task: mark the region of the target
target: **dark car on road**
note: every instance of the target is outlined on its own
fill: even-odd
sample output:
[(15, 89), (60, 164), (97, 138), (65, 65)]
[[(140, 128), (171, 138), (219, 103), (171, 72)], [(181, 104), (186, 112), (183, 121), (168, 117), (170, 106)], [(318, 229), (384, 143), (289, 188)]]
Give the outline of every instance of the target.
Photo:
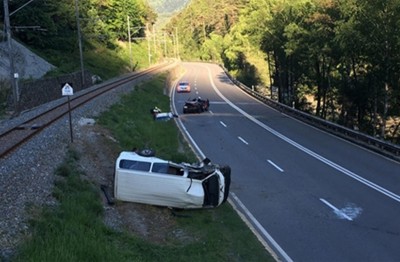
[(189, 113), (200, 113), (206, 111), (208, 111), (209, 107), (209, 100), (207, 99), (202, 99), (199, 97), (200, 98), (196, 98), (189, 100), (186, 101), (184, 106), (183, 108), (183, 112), (184, 114)]

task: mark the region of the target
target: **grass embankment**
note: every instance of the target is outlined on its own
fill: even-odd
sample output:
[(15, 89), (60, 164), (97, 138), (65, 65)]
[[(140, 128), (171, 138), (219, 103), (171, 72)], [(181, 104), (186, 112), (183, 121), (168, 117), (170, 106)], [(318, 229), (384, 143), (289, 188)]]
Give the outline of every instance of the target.
[[(54, 209), (47, 209), (42, 213), (32, 223), (34, 231), (31, 240), (23, 247), (20, 255), (14, 261), (153, 261), (274, 261), (269, 255), (249, 229), (245, 225), (228, 203), (214, 209), (181, 211), (184, 216), (176, 216), (176, 227), (183, 230), (190, 235), (190, 242), (173, 238), (165, 244), (155, 244), (140, 237), (127, 232), (116, 232), (105, 226), (102, 219), (103, 210), (99, 190), (86, 180), (81, 179), (82, 173), (76, 164), (79, 157), (74, 151), (70, 151), (65, 163), (57, 169), (54, 196), (59, 200), (59, 206)], [(163, 95), (162, 89), (164, 77), (161, 76), (138, 87), (131, 94), (124, 97), (119, 104), (114, 105), (109, 111), (100, 116), (98, 123), (110, 129), (119, 142), (121, 149), (129, 149), (133, 146), (142, 147), (150, 147), (156, 150), (157, 155), (177, 161), (188, 161), (196, 159), (193, 153), (183, 141), (174, 121), (164, 122), (154, 122), (150, 116), (149, 109), (155, 105), (166, 111), (169, 107), (169, 98)]]
[[(83, 56), (84, 69), (89, 71), (93, 74), (98, 75), (103, 79), (108, 79), (128, 72), (148, 67), (149, 63), (147, 46), (146, 42), (132, 43), (131, 50), (127, 43), (120, 42), (116, 42), (116, 48), (110, 49), (102, 45), (93, 43), (84, 51)], [(57, 50), (36, 50), (39, 55), (57, 67), (56, 69), (48, 73), (48, 76), (57, 76), (81, 70), (79, 53), (75, 52), (68, 55)], [(158, 54), (153, 54), (153, 59), (161, 59)], [(152, 61), (153, 65), (157, 61)]]

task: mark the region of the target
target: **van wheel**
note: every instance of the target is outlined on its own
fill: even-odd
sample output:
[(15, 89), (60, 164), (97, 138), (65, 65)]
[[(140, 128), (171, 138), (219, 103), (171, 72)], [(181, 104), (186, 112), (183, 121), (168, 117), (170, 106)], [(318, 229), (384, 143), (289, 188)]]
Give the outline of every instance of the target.
[(155, 151), (151, 149), (143, 149), (141, 150), (140, 150), (138, 154), (141, 156), (148, 157), (156, 156), (155, 155)]

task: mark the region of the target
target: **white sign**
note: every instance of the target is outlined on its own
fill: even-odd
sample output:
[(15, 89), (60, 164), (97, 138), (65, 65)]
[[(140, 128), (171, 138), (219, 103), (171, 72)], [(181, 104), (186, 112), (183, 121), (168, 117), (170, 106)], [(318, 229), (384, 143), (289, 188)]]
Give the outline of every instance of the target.
[(62, 91), (62, 96), (72, 96), (73, 94), (73, 88), (67, 83), (63, 86)]

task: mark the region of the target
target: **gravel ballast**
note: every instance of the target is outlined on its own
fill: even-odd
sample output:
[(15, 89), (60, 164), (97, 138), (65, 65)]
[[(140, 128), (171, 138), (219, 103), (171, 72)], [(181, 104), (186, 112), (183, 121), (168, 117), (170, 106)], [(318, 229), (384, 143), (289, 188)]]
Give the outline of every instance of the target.
[[(70, 142), (70, 133), (67, 115), (43, 131), (41, 133), (15, 151), (4, 158), (0, 159), (0, 261), (8, 261), (17, 250), (18, 246), (30, 235), (30, 231), (28, 222), (29, 218), (29, 208), (35, 207), (35, 209), (45, 206), (50, 206), (58, 204), (52, 196), (53, 184), (55, 178), (54, 173), (55, 169), (63, 162)], [(127, 93), (133, 90), (135, 82), (120, 87), (116, 90), (107, 93), (103, 95), (82, 107), (72, 112), (72, 119), (74, 136), (79, 137), (82, 127), (82, 119), (92, 118), (97, 116), (111, 105), (118, 102), (121, 94)], [(55, 101), (24, 113), (20, 117), (9, 120), (2, 120), (0, 131), (8, 129), (22, 122), (26, 118), (59, 103), (61, 101)]]

